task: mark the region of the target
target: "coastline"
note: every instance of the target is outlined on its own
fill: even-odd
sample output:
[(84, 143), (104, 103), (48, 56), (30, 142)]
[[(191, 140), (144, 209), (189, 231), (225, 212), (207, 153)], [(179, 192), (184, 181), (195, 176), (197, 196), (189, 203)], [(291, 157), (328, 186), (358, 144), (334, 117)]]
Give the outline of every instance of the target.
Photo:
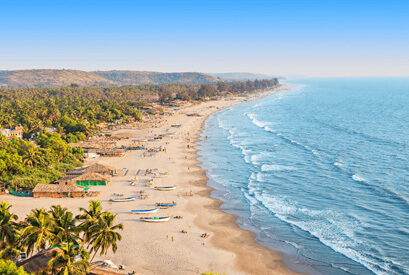
[[(300, 274), (290, 270), (283, 261), (283, 257), (281, 252), (273, 250), (262, 245), (256, 241), (256, 233), (242, 228), (236, 223), (238, 216), (233, 214), (227, 213), (220, 208), (223, 203), (220, 199), (210, 197), (214, 188), (207, 185), (209, 179), (206, 174), (206, 170), (199, 165), (203, 162), (198, 161), (200, 149), (195, 148), (200, 145), (200, 139), (202, 134), (205, 129), (205, 123), (208, 118), (216, 112), (213, 112), (205, 117), (200, 126), (200, 130), (195, 131), (195, 136), (193, 137), (194, 149), (194, 155), (191, 160), (198, 170), (190, 173), (196, 173), (203, 190), (198, 193), (202, 198), (208, 200), (207, 204), (203, 206), (207, 209), (206, 214), (193, 212), (198, 215), (194, 223), (201, 228), (214, 233), (211, 243), (216, 247), (225, 250), (233, 252), (236, 256), (235, 263), (237, 269), (247, 274)], [(281, 91), (290, 89), (289, 85), (269, 93), (265, 94), (250, 100), (248, 102), (256, 100)], [(244, 102), (240, 102), (222, 109), (231, 107)], [(190, 209), (197, 209), (193, 207)]]
[[(117, 146), (130, 144), (133, 138), (150, 138), (160, 135), (165, 135), (164, 139), (150, 143), (149, 147), (166, 146), (166, 152), (159, 152), (145, 158), (141, 151), (128, 151), (124, 157), (110, 157), (87, 160), (87, 164), (98, 163), (115, 166), (119, 170), (124, 169), (128, 172), (124, 175), (111, 178), (111, 183), (106, 186), (92, 186), (90, 191), (101, 191), (100, 196), (88, 199), (76, 198), (66, 198), (62, 199), (46, 198), (39, 199), (15, 197), (10, 194), (1, 197), (10, 203), (13, 211), (22, 219), (34, 208), (46, 208), (59, 204), (78, 215), (80, 207), (88, 208), (88, 200), (100, 200), (103, 208), (117, 214), (117, 223), (123, 223), (122, 240), (118, 245), (118, 251), (114, 254), (110, 251), (103, 257), (96, 256), (96, 260), (111, 259), (116, 265), (124, 265), (126, 273), (134, 271), (138, 274), (199, 274), (209, 270), (223, 274), (295, 274), (282, 262), (282, 254), (263, 246), (255, 241), (256, 234), (241, 228), (236, 224), (237, 216), (223, 212), (220, 208), (222, 201), (209, 197), (213, 189), (207, 185), (206, 171), (199, 166), (197, 146), (207, 118), (218, 111), (232, 106), (261, 98), (288, 88), (288, 85), (283, 85), (272, 90), (243, 97), (230, 98), (186, 106), (171, 117), (162, 117), (160, 121), (152, 124), (147, 128), (117, 130), (114, 135), (129, 138), (118, 141)], [(184, 219), (172, 219), (167, 223), (154, 224), (141, 222), (140, 216), (130, 213), (130, 209), (141, 209), (152, 208), (158, 202), (171, 202), (178, 201), (176, 207), (158, 211), (158, 216), (182, 216)], [(138, 176), (139, 182), (137, 186), (131, 186), (129, 181), (139, 170), (154, 168), (161, 172), (170, 172), (167, 176), (155, 178), (155, 185), (164, 186), (176, 184), (178, 189), (168, 192), (162, 192), (146, 185), (150, 176)], [(119, 192), (139, 198), (131, 203), (110, 203), (109, 199)], [(148, 195), (147, 199), (139, 200), (140, 190)], [(201, 238), (202, 233), (209, 233), (209, 238)], [(185, 115), (190, 113), (199, 113), (199, 117)], [(170, 125), (183, 125), (179, 128), (174, 128)], [(182, 231), (188, 231), (185, 235)]]
[[(225, 212), (219, 208), (224, 203), (219, 199), (211, 197), (211, 192), (216, 189), (207, 185), (209, 179), (206, 175), (206, 170), (198, 166), (203, 162), (197, 161), (199, 149), (195, 149), (194, 163), (198, 169), (197, 173), (203, 188), (199, 195), (209, 201), (208, 204), (204, 206), (207, 210), (205, 215), (198, 216), (195, 220), (195, 224), (206, 230), (215, 233), (211, 243), (216, 247), (232, 252), (236, 255), (235, 264), (237, 269), (247, 274), (300, 274), (290, 270), (284, 263), (281, 252), (273, 250), (262, 245), (256, 241), (256, 233), (242, 228), (235, 222), (239, 216)], [(200, 145), (200, 136), (204, 129), (204, 125), (205, 121), (203, 121), (200, 132), (196, 134), (194, 141), (196, 147)]]

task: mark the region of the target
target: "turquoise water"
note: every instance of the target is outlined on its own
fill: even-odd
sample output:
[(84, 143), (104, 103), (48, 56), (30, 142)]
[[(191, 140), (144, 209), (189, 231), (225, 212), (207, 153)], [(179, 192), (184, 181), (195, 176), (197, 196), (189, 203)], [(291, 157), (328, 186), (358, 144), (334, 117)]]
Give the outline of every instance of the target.
[(200, 147), (202, 166), (208, 170), (209, 184), (217, 189), (212, 194), (224, 202), (222, 210), (239, 215), (238, 225), (256, 232), (260, 243), (285, 253), (285, 261), (293, 270), (316, 274), (409, 274), (409, 225), (409, 78), (323, 78), (294, 81), (292, 90), (274, 94), (259, 100), (235, 106), (216, 113), (207, 120)]

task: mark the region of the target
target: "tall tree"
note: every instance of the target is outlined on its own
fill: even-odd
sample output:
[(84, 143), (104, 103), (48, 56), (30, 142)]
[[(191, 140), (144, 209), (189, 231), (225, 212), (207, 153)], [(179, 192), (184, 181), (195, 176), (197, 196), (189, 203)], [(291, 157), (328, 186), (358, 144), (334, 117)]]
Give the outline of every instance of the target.
[(53, 239), (52, 226), (52, 222), (49, 214), (43, 209), (33, 209), (27, 217), (24, 224), (24, 228), (21, 232), (21, 240), (22, 244), (26, 247), (28, 256), (34, 252), (34, 248), (38, 251), (46, 248), (46, 244), (47, 244)]
[(72, 242), (73, 243), (78, 244), (78, 240), (79, 238), (78, 234), (80, 230), (76, 225), (76, 220), (73, 215), (73, 213), (69, 211), (65, 208), (63, 208), (59, 205), (55, 206), (52, 206), (49, 212), (51, 216), (52, 220), (52, 227), (51, 231), (52, 241), (51, 245), (55, 245), (63, 243), (68, 243)]
[(92, 226), (96, 225), (100, 219), (102, 214), (101, 209), (102, 209), (100, 201), (96, 200), (98, 201), (90, 201), (89, 203), (89, 207), (88, 209), (82, 208), (79, 210), (83, 213), (75, 217), (82, 222), (79, 226), (83, 233), (82, 240), (83, 238), (83, 246), (88, 245), (90, 241), (91, 237), (94, 232), (92, 230)]
[(94, 254), (91, 260), (91, 263), (96, 254), (99, 250), (101, 256), (107, 253), (109, 248), (111, 247), (114, 254), (117, 250), (117, 241), (121, 241), (122, 237), (116, 230), (123, 230), (123, 224), (114, 224), (116, 216), (112, 213), (106, 211), (102, 213), (100, 218), (97, 224), (93, 225), (89, 230), (93, 233), (90, 241), (92, 245), (92, 251), (94, 251)]

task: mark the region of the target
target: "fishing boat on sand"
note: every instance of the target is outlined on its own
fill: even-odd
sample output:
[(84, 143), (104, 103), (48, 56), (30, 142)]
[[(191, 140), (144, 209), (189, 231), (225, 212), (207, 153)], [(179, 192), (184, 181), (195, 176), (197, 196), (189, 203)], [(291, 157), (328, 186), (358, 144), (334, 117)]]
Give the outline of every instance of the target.
[(138, 210), (131, 210), (131, 213), (136, 214), (145, 214), (156, 213), (158, 210), (158, 208), (153, 208), (155, 209)]
[(172, 186), (160, 187), (155, 187), (156, 190), (163, 191), (168, 191), (176, 189), (176, 185)]
[(135, 199), (135, 197), (129, 197), (125, 198), (118, 198), (110, 199), (111, 202), (123, 202), (134, 201)]
[(175, 202), (171, 202), (173, 203), (157, 203), (156, 205), (161, 208), (167, 208), (172, 207), (177, 205), (177, 203)]
[(170, 220), (170, 217), (145, 217), (141, 218), (144, 222), (166, 222)]

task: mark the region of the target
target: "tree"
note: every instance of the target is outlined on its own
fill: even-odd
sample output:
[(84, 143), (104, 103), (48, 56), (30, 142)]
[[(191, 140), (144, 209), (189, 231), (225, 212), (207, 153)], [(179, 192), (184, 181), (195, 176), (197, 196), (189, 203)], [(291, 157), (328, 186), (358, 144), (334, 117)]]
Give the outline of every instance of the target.
[(30, 275), (30, 274), (24, 271), (23, 267), (17, 268), (16, 264), (9, 260), (8, 261), (0, 260), (0, 274), (5, 275)]
[(30, 147), (26, 150), (25, 150), (22, 156), (23, 164), (24, 164), (30, 168), (34, 167), (37, 164), (41, 162), (41, 157), (38, 153), (38, 150), (34, 147)]
[(217, 90), (221, 93), (228, 91), (229, 86), (224, 82), (218, 82), (217, 86)]
[(15, 214), (9, 212), (10, 206), (8, 202), (2, 201), (0, 205), (0, 259), (10, 259), (18, 256), (19, 254), (17, 249), (19, 246), (18, 240), (19, 236), (17, 220), (19, 218)]
[(24, 224), (24, 228), (21, 232), (21, 242), (27, 250), (27, 254), (31, 255), (36, 248), (38, 251), (46, 248), (46, 244), (50, 242), (53, 238), (52, 227), (50, 216), (44, 209), (33, 209), (27, 217)]
[(200, 88), (197, 93), (200, 98), (203, 98), (213, 96), (215, 95), (217, 91), (215, 87), (211, 85), (207, 84), (202, 84), (200, 87)]
[(84, 232), (82, 237), (83, 241), (83, 246), (90, 243), (89, 242), (93, 233), (91, 229), (91, 227), (97, 224), (101, 216), (101, 205), (100, 201), (90, 201), (89, 204), (89, 208), (88, 210), (84, 208), (80, 208), (80, 211), (84, 213), (81, 214), (76, 216), (77, 219), (83, 221), (79, 226), (83, 233)]
[(68, 208), (63, 208), (59, 205), (55, 206), (52, 206), (49, 212), (50, 216), (51, 214), (52, 227), (51, 231), (52, 241), (51, 245), (55, 245), (63, 243), (68, 243), (72, 242), (73, 243), (78, 244), (78, 239), (79, 239), (78, 235), (79, 229), (76, 225), (76, 220), (71, 212), (66, 209)]
[(90, 267), (88, 262), (89, 256), (88, 252), (71, 242), (62, 244), (60, 250), (55, 250), (54, 254), (52, 258), (48, 263), (48, 268), (53, 274), (58, 275), (80, 275), (89, 273)]
[(18, 224), (15, 222), (18, 220), (18, 216), (13, 213), (9, 212), (10, 207), (11, 207), (8, 202), (2, 201), (0, 204), (0, 242), (4, 242), (9, 244), (13, 244), (15, 242), (17, 233), (18, 233)]
[(123, 225), (121, 224), (114, 225), (116, 215), (107, 211), (102, 213), (100, 218), (97, 224), (93, 225), (89, 230), (93, 233), (91, 237), (90, 243), (92, 244), (92, 249), (90, 250), (95, 252), (91, 260), (91, 263), (97, 253), (100, 249), (100, 254), (101, 256), (107, 253), (109, 248), (111, 247), (114, 254), (117, 250), (117, 241), (121, 241), (122, 237), (116, 230), (123, 230)]

